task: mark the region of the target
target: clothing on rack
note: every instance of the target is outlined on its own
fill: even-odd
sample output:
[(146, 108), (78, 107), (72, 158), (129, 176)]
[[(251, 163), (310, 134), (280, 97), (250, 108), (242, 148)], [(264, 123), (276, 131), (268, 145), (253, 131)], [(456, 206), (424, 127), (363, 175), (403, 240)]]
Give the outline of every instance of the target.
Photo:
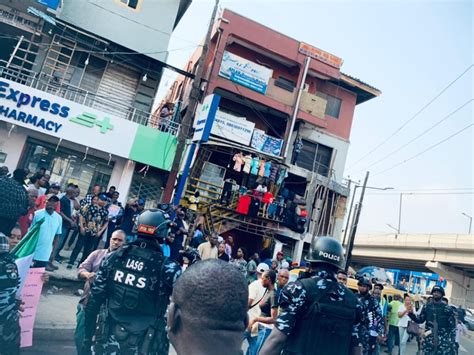
[(274, 163), (273, 163), (271, 167), (270, 174), (270, 176), (269, 177), (271, 182), (275, 183), (277, 179), (279, 169), (279, 165)]
[(240, 196), (239, 200), (237, 205), (236, 212), (246, 215), (249, 213), (249, 210), (252, 200), (251, 196), (247, 195), (242, 195), (244, 196)]
[(247, 174), (251, 173), (250, 172), (251, 167), (252, 163), (252, 156), (250, 155), (246, 155), (243, 157), (243, 161), (244, 165), (242, 171)]
[(248, 211), (248, 216), (251, 217), (257, 217), (260, 207), (260, 200), (257, 198), (252, 197), (251, 200), (251, 202)]
[(250, 173), (254, 175), (257, 175), (259, 171), (259, 163), (260, 159), (258, 157), (254, 157), (253, 159), (252, 157), (251, 169)]
[(273, 164), (269, 161), (268, 160), (265, 164), (264, 169), (264, 175), (262, 175), (266, 178), (269, 178), (271, 173), (271, 169)]
[(262, 203), (267, 204), (271, 204), (273, 202), (274, 198), (274, 197), (273, 193), (269, 192), (264, 192), (262, 200)]
[(261, 159), (263, 160), (260, 160), (259, 165), (258, 175), (261, 177), (263, 177), (265, 173), (265, 164), (266, 164), (265, 160)]
[(276, 182), (277, 185), (281, 185), (286, 177), (288, 177), (288, 173), (286, 168), (284, 167), (283, 167), (279, 169), (279, 171), (278, 178)]
[(234, 163), (235, 161), (233, 169), (236, 171), (240, 172), (242, 167), (242, 165), (244, 162), (244, 158), (242, 153), (238, 153), (234, 155), (233, 159)]

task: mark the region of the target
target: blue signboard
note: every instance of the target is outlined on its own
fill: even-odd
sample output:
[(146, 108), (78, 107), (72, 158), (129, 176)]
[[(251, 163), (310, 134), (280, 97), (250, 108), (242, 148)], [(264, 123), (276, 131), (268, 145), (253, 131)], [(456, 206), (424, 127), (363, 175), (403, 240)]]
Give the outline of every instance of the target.
[(49, 8), (56, 10), (58, 7), (61, 0), (35, 0), (39, 3), (48, 7)]
[(272, 76), (273, 70), (267, 68), (252, 62), (246, 59), (226, 51), (224, 51), (223, 57), (219, 71), (219, 75), (243, 86), (263, 94), (265, 94), (267, 89), (268, 83)]

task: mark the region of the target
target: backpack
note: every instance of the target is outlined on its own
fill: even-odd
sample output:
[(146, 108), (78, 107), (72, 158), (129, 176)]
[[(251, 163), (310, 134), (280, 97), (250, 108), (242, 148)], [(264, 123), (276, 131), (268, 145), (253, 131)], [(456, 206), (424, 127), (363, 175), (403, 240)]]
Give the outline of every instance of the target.
[(289, 343), (285, 350), (300, 355), (311, 355), (316, 354), (320, 355), (349, 354), (351, 349), (351, 342), (352, 330), (356, 315), (357, 300), (353, 294), (346, 289), (342, 302), (337, 302), (330, 299), (330, 292), (335, 290), (340, 286), (335, 282), (328, 282), (326, 289), (322, 289), (318, 286), (317, 281), (322, 279), (315, 278), (300, 280), (308, 295), (308, 304), (310, 304), (305, 313), (298, 321), (296, 326), (289, 338)]

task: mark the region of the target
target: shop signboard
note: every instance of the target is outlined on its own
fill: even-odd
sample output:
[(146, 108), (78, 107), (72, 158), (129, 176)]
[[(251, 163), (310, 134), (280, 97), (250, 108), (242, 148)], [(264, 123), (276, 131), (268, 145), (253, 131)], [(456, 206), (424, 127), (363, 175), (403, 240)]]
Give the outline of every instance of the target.
[(218, 110), (215, 117), (214, 123), (212, 127), (211, 134), (227, 140), (235, 142), (248, 146), (250, 145), (251, 140), (255, 125), (253, 122), (247, 121), (245, 117), (238, 117), (228, 113)]
[[(118, 156), (134, 160), (166, 170), (170, 170), (177, 138), (167, 139), (170, 134), (121, 118), (103, 112), (21, 84), (0, 77), (0, 120), (45, 134)], [(156, 148), (171, 153), (162, 159), (163, 154), (156, 154)]]
[(265, 95), (269, 81), (273, 74), (273, 70), (269, 69), (227, 51), (224, 51), (223, 57), (218, 75), (236, 83)]
[(323, 62), (329, 65), (338, 69), (342, 67), (343, 61), (342, 59), (332, 54), (310, 45), (300, 41), (298, 52), (305, 55)]
[(195, 120), (194, 121), (194, 132), (192, 140), (194, 142), (205, 142), (208, 140), (218, 107), (220, 99), (220, 96), (216, 94), (212, 94), (207, 96), (206, 96), (202, 104), (197, 107)]
[(263, 131), (258, 129), (254, 129), (251, 143), (251, 147), (261, 152), (272, 155), (280, 157), (283, 143), (283, 140), (268, 135)]

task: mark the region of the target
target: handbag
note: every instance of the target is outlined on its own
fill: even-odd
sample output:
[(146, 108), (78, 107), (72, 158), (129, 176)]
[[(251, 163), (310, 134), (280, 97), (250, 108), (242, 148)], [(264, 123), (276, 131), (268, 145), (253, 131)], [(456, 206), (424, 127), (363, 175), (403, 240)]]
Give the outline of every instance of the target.
[(419, 325), (415, 322), (411, 321), (408, 322), (407, 332), (408, 334), (418, 336), (421, 334), (421, 329)]

